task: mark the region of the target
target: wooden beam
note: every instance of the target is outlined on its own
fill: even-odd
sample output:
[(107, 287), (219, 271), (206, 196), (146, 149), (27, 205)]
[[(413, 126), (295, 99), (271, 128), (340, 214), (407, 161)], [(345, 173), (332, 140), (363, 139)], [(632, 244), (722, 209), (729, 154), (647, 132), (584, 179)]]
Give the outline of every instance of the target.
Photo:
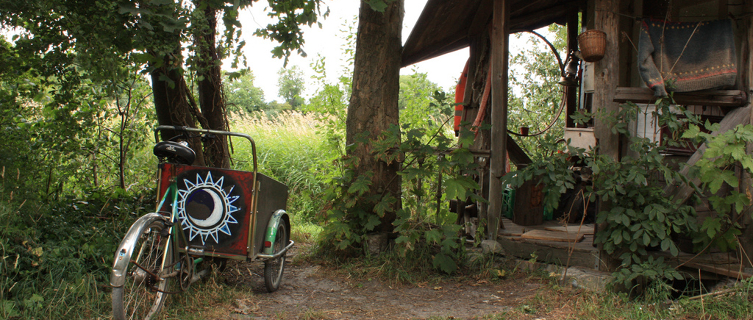
[(509, 63), (508, 59), (509, 45), (509, 16), (510, 0), (494, 0), (494, 4), (491, 43), (491, 69), (492, 74), (491, 113), (491, 148), (489, 190), (488, 233), (489, 239), (496, 240), (499, 228), (505, 228), (500, 219), (504, 209), (502, 205), (502, 186), (501, 177), (505, 174), (507, 146), (508, 71)]
[[(703, 90), (703, 91), (680, 93), (674, 93), (673, 97), (676, 103), (680, 105), (695, 105), (708, 106), (731, 107), (741, 107), (747, 103), (747, 94), (742, 90)], [(622, 103), (630, 101), (636, 103), (653, 103), (659, 98), (654, 95), (654, 91), (648, 88), (634, 87), (618, 87), (614, 96), (614, 101)]]
[(507, 153), (509, 157), (511, 162), (520, 168), (528, 165), (532, 163), (532, 161), (525, 151), (515, 141), (511, 135), (507, 135)]
[[(594, 78), (593, 112), (608, 114), (619, 111), (619, 104), (614, 102), (614, 96), (618, 83), (619, 71), (619, 48), (618, 17), (616, 10), (619, 6), (619, 0), (594, 0), (594, 28), (606, 33), (606, 47), (605, 56), (599, 61), (594, 63)], [(610, 124), (597, 116), (594, 120), (594, 135), (597, 141), (598, 153), (610, 157), (616, 161), (620, 161), (620, 136), (612, 133)], [(619, 261), (604, 252), (601, 244), (599, 247), (601, 257), (608, 269), (603, 271), (612, 271), (619, 266)], [(609, 205), (600, 200), (597, 206), (598, 210), (610, 210)], [(605, 226), (598, 226), (598, 230), (605, 230)]]
[[(579, 31), (577, 7), (573, 6), (568, 8), (567, 21), (567, 47), (563, 57), (562, 58), (565, 64), (570, 51), (578, 51), (578, 46), (577, 39)], [(566, 127), (575, 127), (575, 121), (569, 116), (575, 114), (577, 107), (577, 91), (578, 87), (574, 86), (564, 86), (566, 105), (566, 113), (565, 117)], [(562, 66), (565, 68), (568, 66)]]
[(727, 267), (717, 266), (690, 261), (683, 265), (690, 268), (694, 268), (713, 273), (739, 280), (744, 280), (753, 277), (753, 275), (742, 270), (741, 269), (739, 264), (735, 265), (728, 265)]
[[(617, 88), (618, 78), (620, 70), (619, 65), (619, 47), (618, 16), (614, 11), (618, 6), (619, 0), (595, 0), (595, 29), (606, 32), (606, 53), (602, 60), (595, 63), (595, 74), (593, 104), (593, 112), (615, 112), (619, 110), (619, 104), (614, 102), (614, 95)], [(619, 162), (619, 136), (612, 133), (610, 124), (605, 122), (597, 117), (594, 121), (594, 134), (597, 140), (600, 154), (609, 156)]]
[(475, 15), (468, 31), (468, 37), (478, 37), (482, 33), (488, 33), (489, 21), (491, 17), (493, 10), (493, 1), (484, 1), (479, 5), (479, 9)]
[(521, 239), (542, 240), (548, 241), (567, 242), (580, 242), (585, 238), (584, 233), (570, 233), (558, 231), (538, 230), (533, 230), (525, 233), (521, 235)]
[[(525, 151), (522, 149), (510, 135), (507, 135), (507, 143), (509, 160), (514, 164), (520, 168), (529, 165), (532, 161)], [(475, 150), (471, 149), (470, 151), (474, 156), (483, 157), (490, 157), (491, 153), (489, 150)]]
[[(741, 44), (742, 49), (740, 56), (739, 68), (741, 75), (740, 83), (742, 88), (749, 93), (748, 101), (751, 103), (750, 95), (753, 94), (753, 59), (750, 58), (753, 53), (753, 15), (748, 15), (744, 20), (743, 25), (747, 31), (743, 32), (743, 40)], [(741, 224), (745, 227), (740, 238), (741, 248), (745, 252), (753, 252), (753, 220), (750, 214), (743, 217)], [(753, 194), (753, 176), (748, 173), (743, 173), (741, 178), (740, 191), (744, 194)], [(753, 0), (745, 0), (743, 3), (743, 12), (753, 13)], [(748, 155), (753, 155), (753, 144), (749, 143), (746, 149)], [(749, 123), (753, 125), (753, 109), (750, 115)], [(747, 266), (752, 266), (753, 262), (746, 260), (748, 262)], [(743, 31), (743, 28), (738, 29)]]

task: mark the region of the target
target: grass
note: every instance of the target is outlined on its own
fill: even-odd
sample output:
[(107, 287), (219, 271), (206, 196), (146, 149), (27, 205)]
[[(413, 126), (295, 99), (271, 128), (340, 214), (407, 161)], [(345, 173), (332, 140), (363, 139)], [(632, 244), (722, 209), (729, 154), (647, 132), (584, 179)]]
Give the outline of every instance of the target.
[[(282, 112), (273, 117), (260, 113), (253, 116), (234, 116), (230, 122), (234, 124), (231, 130), (248, 134), (254, 139), (257, 146), (257, 152), (259, 171), (287, 185), (289, 189), (288, 213), (299, 217), (298, 221), (311, 221), (320, 211), (323, 205), (322, 193), (326, 179), (332, 170), (331, 161), (339, 154), (317, 130), (319, 123), (314, 116), (295, 112)], [(247, 160), (236, 164), (236, 169), (247, 170), (252, 169), (250, 144), (234, 140), (235, 158)]]
[(739, 319), (753, 319), (753, 280), (742, 281), (725, 295), (716, 295), (702, 300), (697, 298), (685, 297), (675, 300), (665, 299), (669, 293), (661, 291), (669, 288), (657, 289), (651, 294), (638, 299), (630, 299), (626, 294), (609, 292), (595, 292), (557, 285), (557, 279), (548, 277), (542, 273), (533, 273), (530, 281), (537, 281), (544, 284), (535, 295), (508, 311), (498, 314), (486, 315), (484, 319), (591, 319), (595, 320), (628, 319)]
[(170, 296), (170, 300), (166, 301), (165, 306), (161, 313), (161, 318), (166, 319), (228, 319), (232, 313), (243, 313), (248, 312), (247, 307), (244, 303), (254, 300), (253, 293), (250, 287), (244, 286), (235, 286), (223, 283), (218, 274), (213, 272), (206, 280), (199, 281), (191, 286), (188, 291), (180, 294)]

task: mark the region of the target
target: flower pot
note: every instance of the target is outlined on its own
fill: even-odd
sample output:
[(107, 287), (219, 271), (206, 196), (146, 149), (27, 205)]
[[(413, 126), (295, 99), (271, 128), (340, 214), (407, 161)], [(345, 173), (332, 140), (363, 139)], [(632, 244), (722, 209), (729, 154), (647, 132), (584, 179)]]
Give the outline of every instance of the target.
[(606, 35), (603, 31), (597, 30), (587, 30), (578, 36), (578, 42), (581, 54), (584, 60), (588, 62), (595, 62), (601, 60), (605, 54), (606, 46)]

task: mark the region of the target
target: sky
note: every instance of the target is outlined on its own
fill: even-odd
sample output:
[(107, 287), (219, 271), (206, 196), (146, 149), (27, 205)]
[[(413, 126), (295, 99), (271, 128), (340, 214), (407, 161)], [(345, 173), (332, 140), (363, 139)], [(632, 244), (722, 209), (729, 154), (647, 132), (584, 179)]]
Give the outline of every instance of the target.
[[(313, 28), (303, 27), (305, 43), (303, 49), (307, 54), (306, 59), (296, 54), (291, 55), (288, 67), (296, 65), (303, 70), (306, 84), (304, 98), (310, 98), (316, 90), (312, 76), (313, 72), (309, 66), (320, 54), (325, 57), (328, 79), (334, 83), (339, 76), (342, 69), (342, 48), (346, 41), (342, 39), (342, 24), (347, 20), (351, 20), (358, 15), (360, 0), (324, 0), (324, 11), (328, 6), (331, 14), (325, 19), (319, 21), (323, 24), (320, 30), (316, 24)], [(263, 10), (264, 6), (256, 5), (241, 12), (239, 17), (243, 27), (243, 35), (246, 45), (243, 50), (249, 66), (256, 78), (254, 85), (263, 89), (266, 100), (284, 101), (278, 95), (278, 72), (283, 66), (284, 60), (272, 57), (271, 51), (276, 44), (271, 40), (253, 36), (256, 29), (267, 25), (270, 21)], [(467, 48), (403, 68), (400, 74), (410, 74), (415, 71), (427, 73), (428, 79), (446, 90), (454, 86), (469, 55)], [(405, 0), (405, 12), (402, 37), (404, 43), (407, 39), (427, 0)]]

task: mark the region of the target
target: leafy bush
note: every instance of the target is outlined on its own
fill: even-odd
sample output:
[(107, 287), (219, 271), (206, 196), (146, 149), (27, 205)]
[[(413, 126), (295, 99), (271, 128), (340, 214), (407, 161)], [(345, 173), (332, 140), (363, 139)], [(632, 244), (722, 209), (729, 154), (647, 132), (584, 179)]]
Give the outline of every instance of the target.
[[(599, 198), (604, 205), (597, 215), (596, 222), (604, 226), (596, 236), (596, 242), (603, 244), (603, 249), (609, 254), (620, 259), (621, 263), (615, 273), (614, 281), (628, 287), (632, 286), (639, 277), (649, 283), (666, 279), (681, 279), (680, 274), (664, 262), (663, 258), (655, 259), (648, 255), (648, 251), (654, 249), (668, 250), (673, 256), (679, 255), (679, 249), (672, 238), (673, 234), (687, 234), (697, 230), (694, 207), (676, 202), (664, 194), (663, 185), (684, 181), (663, 156), (666, 145), (677, 142), (666, 141), (661, 145), (644, 138), (631, 137), (627, 125), (629, 119), (635, 118), (638, 108), (635, 104), (628, 103), (621, 106), (620, 110), (613, 114), (597, 113), (614, 133), (630, 138), (629, 148), (635, 156), (626, 156), (618, 161), (597, 152), (587, 153), (577, 149), (571, 149), (544, 161), (540, 160), (521, 171), (508, 173), (504, 179), (515, 187), (537, 176), (549, 192), (545, 204), (555, 208), (560, 194), (572, 185), (573, 173), (569, 157), (581, 158), (584, 165), (592, 170), (593, 182), (586, 190), (586, 198), (594, 202)], [(687, 121), (670, 111), (670, 98), (657, 102), (658, 126), (666, 126), (676, 131), (684, 127), (684, 122), (693, 120), (692, 114), (686, 113)]]
[[(474, 191), (479, 188), (473, 177), (475, 164), (472, 154), (465, 148), (453, 149), (456, 140), (448, 137), (443, 125), (434, 133), (421, 129), (410, 129), (403, 133), (396, 125), (381, 134), (376, 141), (363, 141), (359, 143), (372, 143), (376, 160), (387, 162), (402, 161), (399, 173), (403, 179), (402, 208), (396, 211), (397, 218), (394, 222), (396, 236), (395, 244), (403, 262), (421, 270), (426, 265), (446, 273), (454, 273), (464, 257), (462, 242), (458, 235), (461, 226), (455, 224), (456, 214), (449, 212), (446, 203), (451, 199), (472, 197), (477, 201)], [(389, 211), (397, 200), (391, 196), (379, 194), (362, 199), (369, 188), (372, 172), (356, 176), (353, 169), (358, 160), (344, 157), (337, 163), (341, 174), (333, 178), (327, 191), (327, 200), (330, 207), (327, 211), (323, 239), (323, 249), (358, 254), (368, 236), (380, 223), (380, 218)]]
[(25, 318), (95, 318), (109, 312), (109, 277), (113, 256), (120, 239), (134, 220), (148, 210), (142, 206), (145, 202), (153, 202), (154, 198), (120, 190), (113, 192), (109, 191), (89, 192), (82, 200), (68, 197), (62, 200), (45, 204), (38, 202), (0, 202), (0, 220), (3, 224), (0, 230), (0, 255), (7, 258), (0, 260), (0, 317), (5, 318), (17, 316)]
[[(718, 215), (709, 217), (704, 220), (700, 228), (701, 236), (694, 237), (694, 242), (703, 249), (713, 244), (724, 251), (738, 246), (737, 237), (742, 233), (739, 221), (733, 220), (732, 213), (737, 213), (738, 219), (751, 213), (751, 195), (738, 191), (739, 181), (735, 171), (737, 165), (749, 174), (753, 174), (753, 159), (746, 151), (747, 146), (753, 143), (753, 125), (740, 125), (716, 136), (702, 131), (698, 125), (694, 124), (683, 134), (683, 138), (701, 140), (707, 147), (701, 160), (697, 162), (690, 172), (692, 177), (697, 177), (701, 183), (699, 192), (710, 192), (709, 202)], [(708, 132), (720, 131), (720, 125), (707, 122), (704, 126)], [(729, 186), (731, 190), (724, 194), (718, 194), (723, 185)]]

